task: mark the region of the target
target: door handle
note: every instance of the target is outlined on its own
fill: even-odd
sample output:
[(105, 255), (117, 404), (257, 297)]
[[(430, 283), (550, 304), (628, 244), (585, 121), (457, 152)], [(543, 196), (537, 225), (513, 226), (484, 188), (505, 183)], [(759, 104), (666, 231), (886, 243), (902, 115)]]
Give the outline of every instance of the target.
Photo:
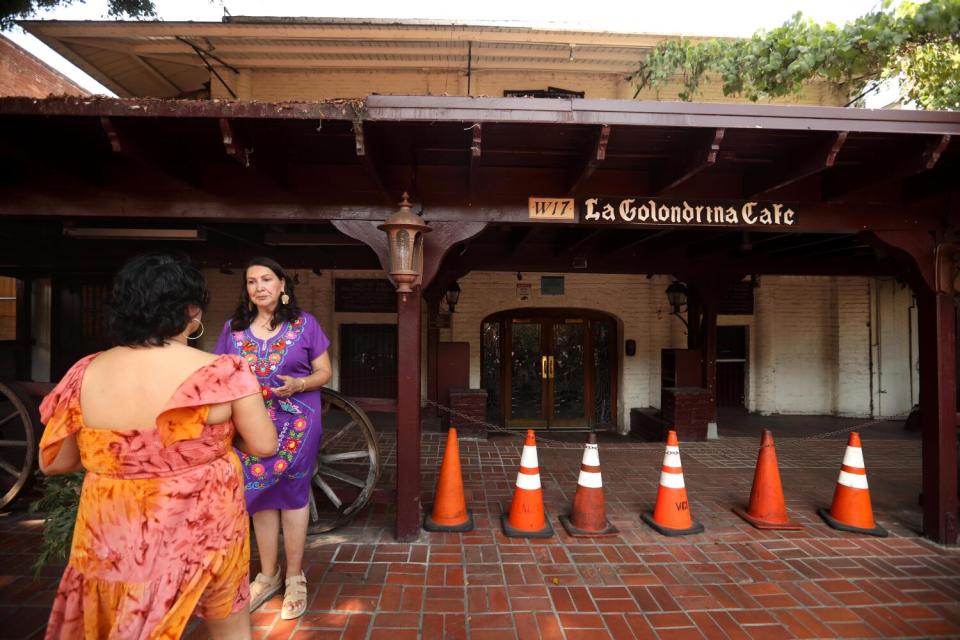
[(548, 379), (547, 366), (548, 356), (542, 356), (541, 361), (541, 374), (543, 379)]
[(554, 357), (552, 356), (548, 356), (549, 378), (552, 379), (555, 377), (554, 368)]

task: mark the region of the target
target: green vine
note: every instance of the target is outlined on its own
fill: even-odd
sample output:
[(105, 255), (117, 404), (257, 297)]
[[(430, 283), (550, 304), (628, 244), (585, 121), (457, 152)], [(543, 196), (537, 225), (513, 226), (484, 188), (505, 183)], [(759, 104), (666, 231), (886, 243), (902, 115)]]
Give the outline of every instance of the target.
[(798, 13), (781, 26), (770, 31), (759, 31), (748, 39), (692, 41), (683, 38), (665, 41), (657, 46), (628, 78), (635, 84), (637, 94), (647, 88), (658, 89), (680, 77), (681, 87), (677, 95), (681, 100), (692, 101), (704, 83), (719, 79), (724, 95), (739, 95), (754, 101), (799, 94), (810, 80), (825, 80), (848, 94), (854, 103), (883, 80), (901, 78), (901, 100), (915, 102), (920, 108), (960, 110), (960, 0), (930, 0), (922, 4), (903, 2), (894, 9), (886, 2), (883, 7), (841, 27), (830, 23), (819, 25)]
[(30, 510), (35, 513), (43, 514), (45, 518), (41, 549), (32, 567), (36, 577), (47, 563), (65, 561), (71, 546), (83, 479), (83, 471), (70, 474), (43, 478), (43, 492), (41, 497), (30, 505)]

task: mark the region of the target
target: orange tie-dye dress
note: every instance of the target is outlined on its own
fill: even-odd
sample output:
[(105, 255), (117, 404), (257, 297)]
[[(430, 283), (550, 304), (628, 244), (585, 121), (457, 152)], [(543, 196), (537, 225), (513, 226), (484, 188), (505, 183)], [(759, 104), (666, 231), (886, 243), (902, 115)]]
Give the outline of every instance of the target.
[(82, 465), (86, 469), (69, 560), (57, 592), (45, 638), (179, 639), (194, 609), (202, 618), (221, 619), (248, 606), (249, 534), (241, 464), (230, 445), (235, 431), (231, 421), (207, 426), (208, 407), (260, 392), (259, 384), (246, 363), (237, 356), (223, 356), (194, 372), (179, 386), (156, 420), (156, 429), (105, 430), (84, 427), (80, 404), (80, 387), (86, 366), (96, 357), (96, 353), (77, 362), (41, 405), (41, 419), (46, 425), (39, 451), (46, 463), (55, 459), (64, 438), (76, 433)]

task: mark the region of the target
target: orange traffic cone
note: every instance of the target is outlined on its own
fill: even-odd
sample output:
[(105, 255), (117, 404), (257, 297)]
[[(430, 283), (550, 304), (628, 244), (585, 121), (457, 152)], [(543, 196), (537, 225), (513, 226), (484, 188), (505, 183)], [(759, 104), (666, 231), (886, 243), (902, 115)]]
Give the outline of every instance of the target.
[(605, 518), (605, 506), (596, 434), (590, 433), (583, 455), (577, 487), (570, 515), (560, 515), (559, 520), (570, 536), (581, 537), (612, 535), (620, 532)]
[(733, 511), (756, 528), (765, 529), (797, 530), (803, 528), (788, 519), (772, 434), (769, 430), (763, 429), (749, 506), (746, 511), (739, 507), (734, 507)]
[(466, 508), (456, 429), (451, 427), (448, 432), (448, 439), (437, 483), (433, 508), (425, 515), (423, 528), (432, 532), (462, 532), (474, 530), (473, 514)]
[(678, 439), (675, 431), (670, 430), (668, 434), (665, 454), (661, 472), (656, 504), (653, 512), (645, 512), (640, 515), (644, 521), (663, 535), (676, 536), (704, 532), (703, 524), (693, 522), (689, 507), (681, 466)]
[(822, 508), (817, 511), (829, 526), (839, 530), (884, 537), (888, 535), (887, 531), (875, 523), (873, 516), (859, 433), (851, 431), (839, 475), (830, 512)]
[(554, 533), (544, 509), (534, 431), (528, 429), (522, 453), (520, 468), (517, 477), (515, 490), (509, 512), (501, 515), (502, 527), (505, 535), (509, 537), (551, 537)]

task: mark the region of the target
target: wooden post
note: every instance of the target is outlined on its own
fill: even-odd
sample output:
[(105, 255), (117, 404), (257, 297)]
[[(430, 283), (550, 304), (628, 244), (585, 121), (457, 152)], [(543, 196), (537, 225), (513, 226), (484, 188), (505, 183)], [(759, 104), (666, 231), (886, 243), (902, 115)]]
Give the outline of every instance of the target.
[(15, 322), (16, 340), (16, 361), (15, 370), (17, 379), (24, 381), (32, 380), (32, 301), (32, 279), (26, 278), (16, 279), (16, 318)]
[(952, 296), (925, 290), (917, 294), (920, 370), (920, 413), (922, 429), (923, 497), (923, 526), (925, 535), (938, 542), (956, 545), (958, 532), (957, 521), (958, 497), (957, 472), (956, 399), (956, 310)]
[(400, 541), (411, 541), (418, 538), (421, 525), (420, 492), (421, 406), (420, 370), (421, 318), (421, 288), (417, 286), (404, 302), (398, 294), (397, 340), (398, 354), (397, 434), (397, 507), (396, 538)]
[[(427, 306), (428, 325), (427, 330), (427, 398), (434, 403), (438, 403), (438, 365), (439, 331), (438, 321), (440, 312), (440, 298), (436, 294), (424, 296)], [(439, 413), (435, 404), (427, 407), (427, 416), (437, 417)]]
[(702, 304), (703, 318), (701, 328), (701, 354), (703, 365), (703, 384), (710, 394), (711, 414), (710, 422), (715, 425), (717, 421), (716, 365), (717, 347), (717, 312), (718, 306), (716, 296), (709, 294), (702, 296)]
[(874, 230), (863, 235), (872, 244), (892, 249), (892, 253), (906, 268), (906, 274), (917, 299), (920, 378), (920, 415), (922, 431), (922, 461), (923, 521), (924, 535), (935, 541), (947, 544), (957, 544), (958, 491), (957, 483), (956, 312), (955, 304), (950, 294), (938, 292), (936, 277), (936, 241), (928, 231), (892, 231)]

